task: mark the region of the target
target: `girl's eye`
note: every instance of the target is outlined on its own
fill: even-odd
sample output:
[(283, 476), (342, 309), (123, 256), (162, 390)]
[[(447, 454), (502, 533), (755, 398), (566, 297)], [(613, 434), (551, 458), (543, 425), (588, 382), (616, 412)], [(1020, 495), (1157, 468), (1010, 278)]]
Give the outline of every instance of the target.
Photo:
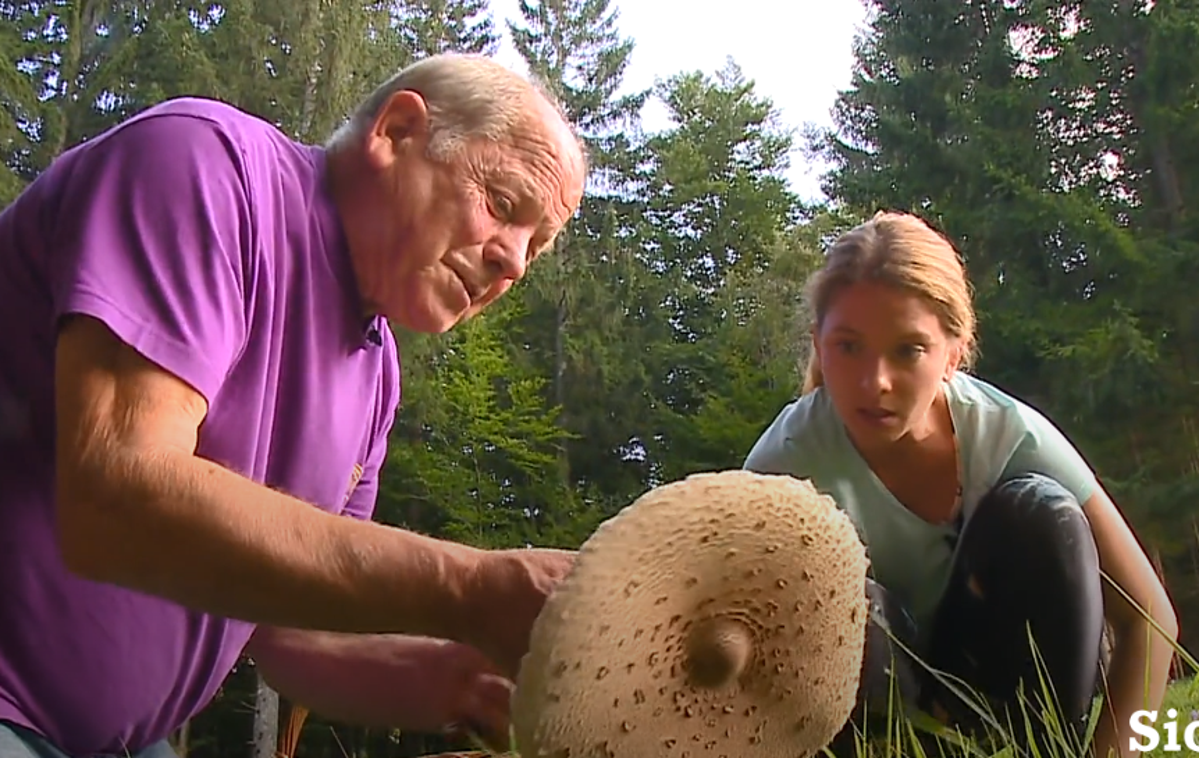
[(899, 350), (899, 356), (906, 361), (911, 361), (918, 360), (925, 352), (925, 348), (920, 345), (904, 345)]

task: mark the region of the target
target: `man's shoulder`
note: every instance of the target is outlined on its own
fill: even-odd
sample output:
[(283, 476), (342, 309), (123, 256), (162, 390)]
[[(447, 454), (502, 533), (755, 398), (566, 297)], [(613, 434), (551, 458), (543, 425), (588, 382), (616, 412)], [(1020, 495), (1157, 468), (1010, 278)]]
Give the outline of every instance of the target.
[[(341, 242), (333, 203), (323, 182), (326, 158), (322, 148), (296, 140), (268, 120), (223, 101), (197, 97), (171, 99), (145, 109), (103, 135), (102, 139), (117, 140), (111, 153), (127, 153), (130, 145), (149, 144), (146, 161), (129, 169), (138, 172), (137, 183), (151, 190), (159, 182), (164, 193), (176, 192), (181, 183), (190, 183), (192, 196), (203, 202), (218, 192), (228, 199), (226, 212), (235, 207), (240, 217), (246, 270), (251, 272), (257, 264), (249, 261), (260, 256), (277, 261), (305, 257), (295, 246), (301, 243), (312, 246), (311, 255)], [(169, 162), (176, 170), (169, 172), (155, 171), (155, 162)]]
[(184, 125), (191, 125), (213, 129), (239, 145), (251, 145), (256, 143), (283, 144), (294, 142), (275, 125), (261, 117), (227, 102), (203, 97), (180, 97), (164, 101), (148, 107), (127, 119), (112, 129), (115, 131), (135, 125), (143, 125), (148, 128), (177, 129)]
[(65, 149), (37, 178), (17, 200), (29, 211), (40, 205), (50, 213), (56, 213), (66, 197), (76, 193), (89, 198), (93, 207), (103, 209), (105, 203), (122, 203), (126, 194), (135, 191), (170, 194), (180, 192), (185, 185), (207, 197), (214, 191), (243, 203), (248, 199), (256, 172), (249, 167), (249, 157), (269, 146), (276, 150), (288, 140), (275, 126), (224, 102), (199, 98), (178, 98), (150, 106), (93, 136)]
[[(119, 155), (125, 161), (125, 171), (139, 171), (139, 181), (179, 182), (184, 180), (177, 172), (182, 167), (191, 167), (188, 179), (202, 185), (209, 182), (233, 182), (249, 189), (256, 184), (274, 184), (276, 173), (290, 173), (286, 167), (297, 160), (310, 163), (313, 148), (295, 141), (269, 121), (223, 101), (199, 97), (180, 97), (158, 103), (142, 110), (94, 137), (68, 149), (51, 165), (52, 173), (69, 175), (89, 164), (108, 161), (110, 156)], [(141, 161), (130, 161), (130, 154), (140, 155)], [(173, 171), (162, 171), (166, 162)]]
[(266, 123), (262, 119), (228, 102), (212, 98), (193, 96), (182, 96), (161, 101), (147, 107), (130, 117), (126, 123), (142, 119), (168, 115), (199, 118), (219, 123), (231, 123), (253, 122)]

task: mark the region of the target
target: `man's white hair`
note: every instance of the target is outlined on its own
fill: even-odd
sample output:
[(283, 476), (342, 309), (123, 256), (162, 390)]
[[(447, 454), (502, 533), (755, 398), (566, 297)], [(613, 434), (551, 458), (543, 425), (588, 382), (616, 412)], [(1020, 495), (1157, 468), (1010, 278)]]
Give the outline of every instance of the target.
[(395, 93), (406, 90), (415, 92), (424, 98), (430, 118), (431, 136), (429, 146), (430, 158), (447, 160), (471, 139), (503, 140), (532, 119), (531, 106), (538, 95), (562, 116), (561, 107), (546, 89), (486, 56), (476, 54), (444, 53), (425, 58), (406, 67), (379, 86), (359, 104), (346, 123), (333, 134), (329, 141), (329, 147), (342, 146), (362, 136), (372, 125), (379, 112)]

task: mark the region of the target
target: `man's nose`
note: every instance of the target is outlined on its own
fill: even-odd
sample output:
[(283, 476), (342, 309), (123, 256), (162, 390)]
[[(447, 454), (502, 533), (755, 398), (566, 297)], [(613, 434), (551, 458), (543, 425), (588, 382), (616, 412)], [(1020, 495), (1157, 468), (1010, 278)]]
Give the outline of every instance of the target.
[(494, 276), (515, 281), (521, 280), (527, 271), (528, 261), (527, 252), (531, 236), (527, 234), (512, 234), (507, 235), (484, 248), (485, 263)]

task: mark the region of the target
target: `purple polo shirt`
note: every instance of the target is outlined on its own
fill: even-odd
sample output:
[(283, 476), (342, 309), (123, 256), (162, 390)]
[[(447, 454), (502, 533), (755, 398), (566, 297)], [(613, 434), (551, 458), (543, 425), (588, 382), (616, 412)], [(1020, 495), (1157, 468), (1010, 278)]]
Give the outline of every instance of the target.
[(0, 457), (0, 717), (37, 730), (70, 754), (135, 751), (158, 741), (209, 703), (254, 630), (248, 623), (198, 613), (160, 599), (79, 578), (65, 570), (54, 540), (53, 374), (56, 318), (71, 313), (94, 315), (145, 356), (193, 385), (209, 400), (210, 412), (200, 431), (198, 454), (330, 512), (370, 519), (389, 432), (399, 400), (399, 368), (394, 338), (382, 318), (368, 322), (361, 307), (338, 217), (326, 188), (322, 149), (295, 143), (269, 124), (221, 103), (182, 98), (157, 106), (60, 156), (0, 217)]

